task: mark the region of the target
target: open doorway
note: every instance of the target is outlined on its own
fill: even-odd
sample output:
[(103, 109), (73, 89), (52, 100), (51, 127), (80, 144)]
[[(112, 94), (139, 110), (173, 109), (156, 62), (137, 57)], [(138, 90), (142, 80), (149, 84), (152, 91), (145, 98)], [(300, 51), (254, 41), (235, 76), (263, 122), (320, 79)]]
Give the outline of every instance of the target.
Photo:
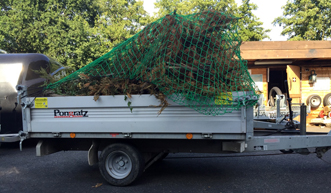
[(268, 105), (270, 106), (274, 106), (275, 104), (275, 99), (276, 95), (285, 95), (286, 98), (287, 96), (286, 89), (284, 81), (287, 80), (286, 66), (283, 68), (269, 68), (269, 72), (268, 91)]
[[(274, 106), (275, 104), (275, 99), (276, 95), (284, 95), (286, 99), (287, 97), (291, 97), (293, 103), (300, 103), (301, 101), (301, 85), (300, 81), (301, 77), (300, 72), (301, 71), (299, 66), (289, 65), (286, 66), (277, 68), (269, 68), (269, 72), (268, 91), (268, 102), (269, 106)], [(286, 89), (285, 80), (287, 80), (288, 92)]]

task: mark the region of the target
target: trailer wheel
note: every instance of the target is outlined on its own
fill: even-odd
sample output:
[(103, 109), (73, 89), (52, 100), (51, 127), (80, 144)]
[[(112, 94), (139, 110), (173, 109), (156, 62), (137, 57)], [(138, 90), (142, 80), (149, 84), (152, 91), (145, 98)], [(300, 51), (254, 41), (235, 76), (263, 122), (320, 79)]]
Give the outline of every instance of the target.
[(106, 181), (112, 185), (119, 186), (124, 186), (128, 185), (138, 178), (142, 174), (144, 167), (144, 161), (141, 154), (135, 147), (126, 144), (122, 144), (114, 144), (110, 145), (103, 150), (100, 156), (99, 168), (102, 175)]
[(284, 150), (279, 150), (284, 154), (290, 154), (294, 152), (292, 149), (288, 149)]
[(328, 94), (324, 96), (323, 100), (323, 104), (324, 106), (328, 106), (331, 105), (331, 93), (328, 93)]
[(314, 108), (318, 108), (320, 105), (322, 101), (321, 97), (320, 96), (316, 94), (313, 94), (308, 97), (306, 102), (308, 106), (310, 104), (311, 107)]
[(277, 87), (273, 87), (269, 92), (269, 105), (273, 107), (274, 105), (275, 107), (275, 101), (276, 95), (282, 95), (282, 91)]

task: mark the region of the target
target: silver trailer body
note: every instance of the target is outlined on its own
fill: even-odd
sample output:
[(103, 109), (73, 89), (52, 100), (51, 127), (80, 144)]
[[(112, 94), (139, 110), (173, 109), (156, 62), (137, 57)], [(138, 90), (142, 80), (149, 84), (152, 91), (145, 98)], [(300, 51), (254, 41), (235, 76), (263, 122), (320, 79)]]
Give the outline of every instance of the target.
[[(219, 140), (245, 141), (248, 133), (253, 134), (253, 107), (246, 108), (244, 107), (238, 110), (218, 116), (208, 116), (201, 114), (190, 108), (179, 105), (168, 100), (170, 105), (158, 116), (160, 102), (154, 96), (146, 95), (134, 95), (128, 100), (131, 102), (132, 112), (128, 106), (128, 101), (124, 101), (124, 95), (116, 96), (100, 96), (97, 101), (93, 101), (93, 96), (78, 96), (48, 97), (42, 98), (26, 97), (22, 99), (23, 109), (23, 131), (30, 138), (65, 138), (70, 139), (74, 135), (76, 139), (148, 139), (153, 140), (157, 139), (208, 140), (212, 139)], [(210, 147), (208, 151), (213, 152), (218, 152), (230, 148), (226, 145), (221, 149), (219, 145), (213, 149)], [(244, 151), (244, 143), (242, 143), (239, 148), (236, 144), (234, 148), (229, 150), (239, 151)], [(43, 155), (43, 152), (50, 152), (41, 148), (38, 155)], [(240, 99), (240, 92), (238, 96), (234, 96), (234, 98)]]
[[(124, 95), (118, 95), (116, 96), (100, 96), (98, 100), (94, 101), (92, 96), (74, 96), (52, 97), (37, 98), (33, 97), (26, 97), (22, 99), (23, 109), (23, 132), (30, 138), (64, 138), (69, 139), (73, 138), (78, 139), (165, 139), (202, 140), (218, 140), (219, 144), (218, 152), (227, 151), (232, 151), (236, 152), (270, 150), (331, 146), (331, 139), (330, 135), (310, 135), (300, 136), (299, 130), (286, 130), (286, 120), (283, 124), (258, 121), (253, 121), (253, 107), (243, 107), (239, 110), (217, 116), (208, 116), (201, 114), (190, 108), (178, 105), (169, 100), (170, 105), (158, 116), (159, 102), (154, 96), (146, 95), (133, 95), (130, 100), (132, 109), (132, 113), (127, 105), (128, 101), (124, 101)], [(268, 131), (267, 136), (258, 136), (257, 131), (254, 131), (254, 127), (260, 128), (264, 128)], [(199, 151), (208, 152), (207, 148)], [(240, 98), (240, 96), (234, 96), (234, 98)], [(274, 132), (270, 134), (270, 130)]]
[[(188, 133), (197, 134), (226, 134), (226, 139), (244, 139), (245, 134), (248, 126), (252, 127), (252, 124), (248, 125), (246, 114), (253, 114), (252, 107), (247, 109), (243, 108), (241, 110), (219, 116), (208, 116), (201, 114), (190, 108), (181, 106), (170, 101), (170, 105), (158, 116), (160, 102), (153, 96), (147, 95), (133, 95), (131, 100), (132, 113), (122, 94), (117, 96), (100, 96), (98, 100), (94, 101), (92, 96), (76, 96), (58, 97), (36, 98), (28, 98), (24, 99), (24, 103), (31, 107), (24, 109), (26, 120), (23, 130), (29, 132), (32, 136), (37, 133), (46, 135), (52, 133), (76, 133), (77, 135), (86, 133), (101, 134), (120, 134), (124, 133), (132, 135), (141, 134), (184, 134)], [(43, 105), (37, 104), (43, 102), (48, 105)]]

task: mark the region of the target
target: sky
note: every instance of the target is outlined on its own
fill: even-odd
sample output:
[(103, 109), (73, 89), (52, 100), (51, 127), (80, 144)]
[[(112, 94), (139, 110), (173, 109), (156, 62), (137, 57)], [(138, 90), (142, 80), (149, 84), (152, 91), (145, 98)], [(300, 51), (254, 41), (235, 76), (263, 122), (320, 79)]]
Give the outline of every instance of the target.
[[(280, 8), (285, 5), (287, 0), (251, 0), (251, 2), (257, 5), (258, 9), (252, 12), (261, 20), (259, 21), (263, 22), (263, 25), (264, 29), (271, 29), (271, 32), (269, 33), (268, 34), (271, 39), (271, 41), (285, 41), (287, 40), (287, 36), (283, 36), (281, 35), (282, 27), (272, 25), (272, 21), (277, 17), (282, 16), (283, 10)], [(153, 16), (153, 13), (157, 11), (154, 7), (154, 2), (155, 4), (156, 0), (143, 0), (144, 2), (144, 9)], [(241, 4), (241, 0), (236, 0), (237, 4), (239, 5)], [(270, 41), (269, 39), (265, 39), (264, 41)]]

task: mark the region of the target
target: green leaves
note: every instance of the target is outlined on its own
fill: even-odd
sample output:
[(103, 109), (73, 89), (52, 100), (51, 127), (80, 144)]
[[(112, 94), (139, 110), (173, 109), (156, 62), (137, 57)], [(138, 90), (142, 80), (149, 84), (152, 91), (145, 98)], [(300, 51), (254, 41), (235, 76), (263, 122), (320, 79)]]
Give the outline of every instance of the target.
[(274, 25), (278, 24), (283, 27), (282, 35), (288, 35), (290, 40), (325, 40), (331, 37), (331, 19), (330, 21), (331, 13), (330, 11), (331, 7), (331, 2), (328, 0), (295, 0), (293, 1), (288, 1), (286, 5), (282, 8), (284, 9), (283, 16), (276, 18), (273, 22)]
[[(143, 2), (138, 0), (39, 0), (22, 0), (18, 1), (8, 0), (0, 0), (0, 48), (10, 53), (41, 53), (57, 59), (61, 64), (76, 69), (83, 67), (111, 50), (114, 46), (119, 44), (131, 37), (149, 23), (157, 19), (149, 16), (143, 8)], [(242, 39), (247, 41), (254, 40), (260, 40), (267, 37), (266, 32), (261, 26), (262, 24), (251, 12), (258, 7), (247, 0), (243, 0), (243, 4), (238, 7), (234, 0), (158, 0), (155, 7), (160, 9), (156, 17), (164, 16), (176, 9), (178, 14), (186, 14), (198, 12), (202, 10), (212, 9), (232, 14), (241, 18), (238, 26), (240, 35)], [(324, 26), (318, 25), (319, 29)], [(323, 19), (329, 22), (328, 18)]]
[(128, 101), (127, 104), (132, 114), (133, 107), (131, 107), (132, 102), (127, 100), (132, 97), (128, 97), (126, 94), (124, 97), (125, 102), (126, 101)]
[(106, 0), (99, 0), (100, 4), (103, 14), (98, 17), (96, 26), (97, 32), (101, 32), (100, 37), (102, 44), (108, 49), (104, 51), (108, 51), (116, 45), (120, 43), (129, 38), (141, 30), (142, 26), (147, 25), (148, 19), (147, 12), (143, 8), (143, 2), (139, 1), (129, 0), (131, 1), (123, 0), (114, 0), (110, 1)]
[(149, 21), (145, 11), (143, 10), (141, 1), (129, 0), (63, 0), (59, 1), (55, 0), (25, 0), (17, 1), (1, 0), (0, 5), (0, 48), (11, 53), (41, 53), (55, 58), (64, 65), (77, 69), (82, 67), (95, 60), (110, 50), (115, 45), (130, 37), (141, 29), (141, 27)]
[(178, 14), (190, 14), (199, 12), (211, 9), (218, 11), (227, 12), (225, 13), (234, 14), (238, 9), (235, 0), (221, 0), (223, 1), (215, 0), (157, 0), (155, 6), (159, 9), (158, 16), (161, 17), (175, 10), (176, 9)]
[(239, 11), (238, 16), (240, 17), (239, 22), (239, 33), (243, 41), (258, 41), (267, 38), (271, 38), (266, 34), (272, 30), (269, 29), (265, 30), (262, 26), (263, 24), (252, 12), (253, 10), (257, 10), (258, 6), (250, 2), (250, 0), (242, 0), (242, 4), (239, 7)]
[(181, 14), (190, 14), (212, 9), (218, 11), (226, 13), (231, 14), (240, 18), (238, 23), (239, 35), (243, 41), (257, 41), (270, 37), (266, 34), (270, 31), (269, 29), (265, 30), (262, 26), (263, 23), (251, 12), (257, 9), (256, 5), (250, 2), (250, 0), (242, 0), (242, 5), (238, 6), (237, 5), (234, 0), (225, 0), (221, 1), (217, 0), (157, 0), (155, 5), (159, 10), (156, 17), (160, 18), (176, 9), (176, 13)]

